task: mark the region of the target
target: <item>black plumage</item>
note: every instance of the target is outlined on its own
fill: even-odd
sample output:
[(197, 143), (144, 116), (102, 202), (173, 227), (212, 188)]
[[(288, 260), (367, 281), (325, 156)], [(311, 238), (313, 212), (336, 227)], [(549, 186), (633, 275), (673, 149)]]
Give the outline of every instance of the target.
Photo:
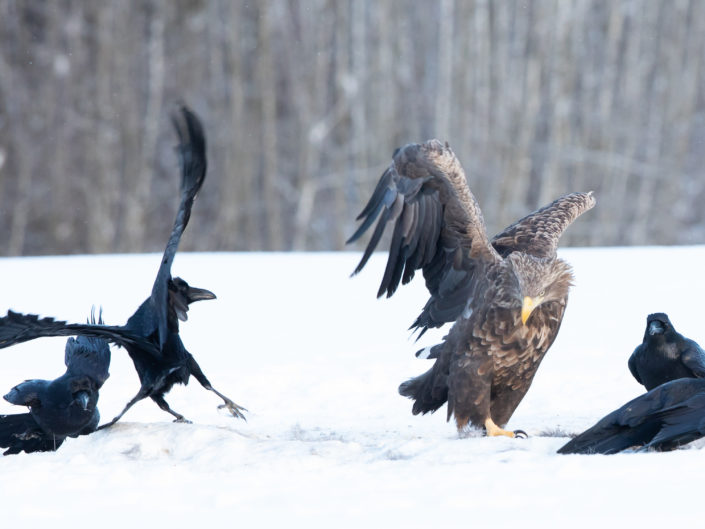
[[(68, 339), (65, 350), (66, 373), (54, 380), (28, 380), (14, 387), (3, 397), (10, 403), (29, 407), (29, 413), (5, 415), (0, 415), (0, 447), (6, 448), (5, 455), (22, 452), (51, 451), (58, 449), (67, 437), (75, 437), (88, 434), (96, 430), (100, 417), (97, 406), (100, 389), (109, 376), (110, 350), (107, 342), (101, 339), (79, 335)], [(98, 324), (103, 324), (100, 318)]]
[(705, 379), (681, 378), (660, 385), (627, 403), (623, 406), (604, 417), (593, 426), (570, 441), (557, 451), (561, 454), (613, 454), (631, 448), (639, 450), (669, 451), (705, 436)]
[(638, 382), (650, 390), (666, 382), (681, 378), (705, 378), (705, 353), (696, 342), (681, 335), (674, 328), (667, 315), (662, 312), (648, 315), (643, 341), (635, 350), (630, 357), (628, 363), (629, 370)]
[(189, 307), (192, 302), (216, 298), (212, 292), (191, 286), (181, 278), (171, 276), (171, 266), (183, 232), (189, 220), (194, 199), (205, 178), (207, 165), (205, 137), (202, 126), (195, 114), (185, 107), (171, 117), (180, 141), (178, 149), (181, 171), (181, 199), (172, 230), (150, 295), (124, 325), (107, 327), (68, 323), (9, 311), (6, 317), (0, 319), (0, 348), (39, 337), (81, 333), (105, 338), (125, 347), (133, 362), (141, 383), (139, 391), (126, 405), (120, 414), (101, 428), (111, 425), (118, 421), (131, 406), (148, 396), (162, 409), (173, 415), (177, 421), (186, 421), (183, 416), (170, 408), (163, 396), (176, 384), (187, 384), (192, 374), (204, 388), (217, 394), (225, 403), (219, 407), (226, 407), (235, 417), (244, 418), (243, 408), (215, 389), (206, 377), (195, 359), (186, 349), (179, 335), (179, 320), (186, 321)]
[(412, 410), (414, 414), (432, 412), (448, 401), (448, 418), (454, 414), (459, 431), (469, 424), (485, 428), (488, 434), (513, 436), (517, 433), (502, 429), (528, 390), (541, 361), (557, 335), (566, 305), (573, 276), (569, 265), (556, 256), (558, 240), (565, 229), (580, 215), (594, 206), (595, 200), (591, 193), (574, 193), (563, 196), (521, 219), (490, 240), (487, 236), (481, 210), (468, 186), (464, 171), (451, 149), (437, 140), (407, 145), (395, 151), (391, 166), (383, 173), (369, 201), (357, 219), (363, 221), (348, 242), (354, 242), (377, 221), (372, 236), (354, 273), (363, 269), (389, 223), (394, 225), (385, 270), (378, 294), (391, 296), (400, 284), (407, 284), (421, 268), (431, 296), (411, 328), (421, 331), (455, 321), (443, 343), (425, 351), (424, 357), (436, 359), (433, 367), (424, 374), (401, 384), (399, 392), (415, 401)]

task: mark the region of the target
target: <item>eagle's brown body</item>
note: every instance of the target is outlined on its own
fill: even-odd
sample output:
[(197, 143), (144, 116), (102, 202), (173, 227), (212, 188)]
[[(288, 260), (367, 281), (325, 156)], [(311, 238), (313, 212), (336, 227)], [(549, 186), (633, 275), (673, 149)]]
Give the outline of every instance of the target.
[[(561, 323), (567, 300), (567, 289), (563, 298), (551, 303), (543, 304), (534, 311), (525, 325), (521, 322), (521, 308), (499, 308), (490, 304), (475, 307), (469, 318), (459, 317), (442, 344), (440, 355), (449, 359), (449, 395), (448, 418), (454, 413), (459, 430), (469, 423), (481, 427), (488, 416), (499, 426), (505, 425), (526, 393), (545, 354), (554, 341)], [(490, 281), (490, 287), (485, 292), (484, 299), (504, 295)]]
[(448, 402), (448, 418), (454, 414), (459, 431), (469, 424), (485, 427), (490, 435), (514, 435), (498, 427), (506, 424), (527, 391), (542, 359), (556, 337), (566, 306), (572, 275), (569, 265), (556, 257), (557, 241), (566, 227), (596, 203), (590, 192), (566, 195), (515, 223), (489, 241), (479, 207), (469, 188), (462, 168), (449, 147), (432, 140), (423, 144), (407, 145), (395, 153), (394, 162), (383, 175), (372, 197), (360, 216), (364, 222), (350, 240), (355, 240), (381, 216), (356, 272), (362, 269), (378, 242), (388, 222), (394, 222), (394, 227), (387, 266), (378, 295), (392, 295), (400, 282), (409, 282), (418, 268), (422, 269), (431, 297), (413, 326), (422, 330), (449, 322), (456, 322), (442, 343), (430, 349), (427, 357), (437, 359), (427, 373), (401, 384), (400, 393), (415, 400), (413, 414), (431, 412)]

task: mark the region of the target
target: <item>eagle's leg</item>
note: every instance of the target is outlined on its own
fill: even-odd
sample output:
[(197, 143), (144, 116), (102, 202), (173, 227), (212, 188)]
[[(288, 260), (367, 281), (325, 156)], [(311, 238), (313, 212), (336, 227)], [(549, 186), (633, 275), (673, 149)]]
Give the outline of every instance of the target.
[(487, 436), (506, 436), (512, 438), (526, 438), (529, 436), (522, 430), (517, 430), (513, 431), (505, 430), (499, 427), (492, 419), (488, 417), (485, 421), (484, 424), (485, 431)]

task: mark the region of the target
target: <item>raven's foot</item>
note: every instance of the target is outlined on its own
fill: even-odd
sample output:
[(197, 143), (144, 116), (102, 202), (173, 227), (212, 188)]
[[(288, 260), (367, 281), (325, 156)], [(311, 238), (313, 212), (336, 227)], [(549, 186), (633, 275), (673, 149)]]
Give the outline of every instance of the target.
[(95, 430), (95, 431), (99, 431), (108, 428), (112, 426), (117, 422), (118, 418), (116, 418), (111, 421), (102, 425), (99, 425)]
[(172, 422), (177, 423), (192, 424), (192, 421), (189, 420), (182, 416), (179, 416)]
[(246, 421), (245, 415), (242, 413), (248, 411), (247, 409), (235, 403), (229, 399), (224, 398), (224, 404), (219, 405), (218, 409), (226, 408), (234, 417), (242, 419)]
[(496, 425), (491, 418), (486, 418), (484, 425), (485, 431), (487, 436), (506, 436), (512, 438), (521, 438), (525, 439), (529, 437), (523, 430), (519, 430), (511, 431), (505, 430)]

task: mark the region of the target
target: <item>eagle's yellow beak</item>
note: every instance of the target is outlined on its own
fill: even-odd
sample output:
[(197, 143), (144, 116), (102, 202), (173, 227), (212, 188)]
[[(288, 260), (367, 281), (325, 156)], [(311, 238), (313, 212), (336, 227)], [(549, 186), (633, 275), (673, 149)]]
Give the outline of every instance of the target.
[(537, 297), (533, 298), (528, 296), (524, 296), (523, 301), (521, 315), (522, 324), (526, 325), (526, 322), (535, 308), (543, 301), (543, 297)]

